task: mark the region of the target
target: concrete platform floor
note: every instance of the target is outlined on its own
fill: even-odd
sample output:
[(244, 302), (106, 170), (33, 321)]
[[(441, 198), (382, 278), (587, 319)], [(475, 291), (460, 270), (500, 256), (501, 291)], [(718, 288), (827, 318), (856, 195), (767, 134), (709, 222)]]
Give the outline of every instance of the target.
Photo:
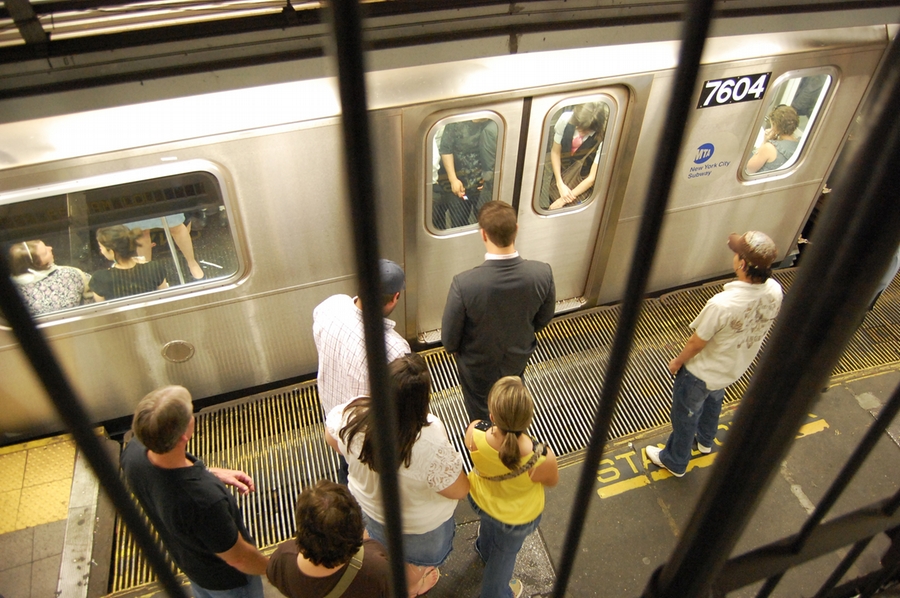
[[(670, 429), (666, 426), (621, 441), (605, 457), (597, 473), (596, 496), (592, 502), (567, 596), (639, 596), (653, 571), (669, 557), (709, 476), (713, 474), (718, 447), (709, 455), (696, 454), (685, 477), (677, 479), (647, 462), (643, 449), (650, 444), (663, 445)], [(829, 390), (821, 395), (734, 551), (736, 555), (797, 532), (900, 380), (900, 369), (895, 365), (834, 379)], [(50, 598), (56, 595), (66, 522), (57, 510), (30, 499), (20, 504), (23, 491), (43, 484), (65, 485), (27, 472), (28, 459), (49, 475), (37, 452), (33, 459), (27, 454), (12, 457), (3, 471), (6, 494), (19, 492), (15, 522), (7, 508), (0, 524), (14, 528), (0, 535), (0, 597), (5, 598)], [(518, 559), (516, 574), (526, 585), (526, 597), (548, 597), (552, 591), (581, 465), (578, 455), (565, 458), (559, 487), (547, 490), (547, 503), (540, 529), (529, 538)], [(900, 422), (894, 422), (828, 519), (896, 493), (900, 479)], [(477, 519), (463, 500), (456, 512), (457, 530), (453, 552), (442, 568), (442, 579), (429, 595), (435, 598), (478, 596), (483, 566), (472, 548), (477, 531)], [(812, 596), (844, 555), (844, 549), (811, 562), (788, 573), (773, 594), (777, 597)], [(888, 542), (881, 535), (873, 541), (847, 575), (850, 579), (875, 570)], [(725, 444), (737, 407), (723, 412), (717, 444)], [(26, 510), (34, 505), (50, 519), (40, 522), (27, 519)], [(127, 595), (163, 596), (153, 585), (135, 589)], [(729, 594), (738, 598), (755, 597), (759, 584)], [(37, 498), (55, 503), (61, 492), (36, 491)], [(70, 471), (72, 458), (58, 458), (58, 472)], [(265, 584), (267, 597), (279, 597), (277, 590)], [(882, 595), (900, 595), (898, 590)]]

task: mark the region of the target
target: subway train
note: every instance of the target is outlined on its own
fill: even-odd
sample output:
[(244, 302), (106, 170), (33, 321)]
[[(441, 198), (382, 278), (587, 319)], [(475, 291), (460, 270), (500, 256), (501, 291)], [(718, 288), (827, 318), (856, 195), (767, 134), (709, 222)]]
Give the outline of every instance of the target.
[[(99, 229), (122, 225), (140, 235), (143, 257), (161, 264), (168, 285), (97, 300), (88, 284), (77, 305), (35, 313), (35, 319), (94, 422), (126, 417), (146, 391), (171, 382), (186, 385), (199, 400), (315, 373), (318, 361), (311, 332), (313, 307), (333, 293), (357, 293), (346, 181), (337, 86), (334, 78), (310, 75), (226, 91), (179, 92), (145, 101), (105, 99), (102, 108), (67, 110), (63, 94), (20, 100), (33, 103), (31, 114), (0, 121), (0, 248), (8, 257), (34, 240), (51, 249), (55, 263), (96, 275), (112, 265), (96, 240)], [(420, 347), (439, 342), (442, 308), (453, 275), (480, 263), (484, 251), (476, 220), (477, 207), (491, 198), (515, 205), (519, 216), (518, 251), (526, 258), (549, 262), (555, 275), (558, 315), (621, 300), (677, 64), (679, 42), (645, 33), (626, 41), (600, 36), (577, 47), (459, 59), (429, 54), (420, 64), (371, 68), (367, 77), (381, 255), (402, 264), (407, 275), (405, 294), (392, 316), (400, 333)], [(732, 257), (724, 242), (730, 232), (759, 229), (773, 237), (786, 264), (796, 252), (796, 242), (847, 139), (873, 76), (897, 30), (895, 21), (825, 26), (803, 28), (785, 18), (782, 29), (748, 24), (708, 38), (648, 290), (657, 292), (728, 274)], [(59, 431), (63, 426), (4, 320), (0, 324), (0, 445)], [(573, 127), (590, 150), (571, 172), (586, 190), (570, 203), (560, 202), (559, 151), (576, 153), (566, 135)], [(793, 111), (794, 125), (782, 135), (792, 146), (776, 165), (753, 166), (754, 155), (772, 139), (774, 112), (785, 105)], [(464, 197), (448, 197), (447, 154), (476, 174)], [(466, 155), (452, 154), (450, 138), (461, 130), (479, 137)], [(585, 105), (599, 113), (590, 127), (572, 125)]]

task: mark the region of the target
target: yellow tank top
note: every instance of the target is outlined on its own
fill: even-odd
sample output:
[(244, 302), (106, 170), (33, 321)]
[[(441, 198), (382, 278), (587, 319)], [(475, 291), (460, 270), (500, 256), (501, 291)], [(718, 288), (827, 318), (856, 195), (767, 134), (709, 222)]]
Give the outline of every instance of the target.
[[(476, 470), (488, 477), (506, 474), (510, 471), (500, 460), (498, 451), (489, 445), (484, 431), (473, 429), (473, 439), (477, 450), (470, 453), (475, 468), (468, 475), (470, 483), (470, 495), (479, 508), (498, 521), (512, 525), (519, 525), (531, 522), (542, 513), (544, 506), (544, 490), (542, 484), (533, 482), (529, 476), (529, 472), (525, 472), (514, 478), (501, 481), (489, 481), (479, 475)], [(540, 456), (534, 467), (538, 467), (546, 460), (546, 456)], [(530, 460), (530, 455), (520, 459), (520, 466)]]

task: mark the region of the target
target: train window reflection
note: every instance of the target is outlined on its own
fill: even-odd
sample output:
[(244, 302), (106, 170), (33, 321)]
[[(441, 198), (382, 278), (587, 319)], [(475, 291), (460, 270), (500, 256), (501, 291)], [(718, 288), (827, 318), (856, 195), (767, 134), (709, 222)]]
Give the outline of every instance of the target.
[(427, 193), (430, 197), (431, 213), (431, 225), (435, 231), (446, 231), (472, 225), (477, 221), (477, 213), (481, 206), (495, 197), (494, 185), (497, 169), (503, 121), (494, 113), (482, 112), (457, 116), (442, 120), (433, 127), (430, 136), (429, 184)]
[(762, 122), (757, 130), (757, 134), (753, 146), (753, 153), (746, 163), (745, 170), (747, 174), (763, 173), (788, 169), (796, 163), (809, 136), (831, 84), (832, 78), (825, 73), (805, 76), (788, 78), (777, 86), (773, 92)]
[(191, 172), (158, 178), (68, 192), (0, 205), (0, 243), (8, 258), (13, 278), (26, 304), (34, 316), (42, 316), (94, 303), (127, 298), (171, 287), (200, 285), (208, 281), (230, 277), (238, 271), (237, 253), (218, 179), (208, 172)]
[(610, 113), (610, 107), (607, 102), (599, 98), (592, 101), (574, 102), (564, 105), (550, 115), (544, 133), (546, 144), (540, 191), (537, 199), (539, 208), (548, 211), (577, 206), (586, 203), (592, 198)]

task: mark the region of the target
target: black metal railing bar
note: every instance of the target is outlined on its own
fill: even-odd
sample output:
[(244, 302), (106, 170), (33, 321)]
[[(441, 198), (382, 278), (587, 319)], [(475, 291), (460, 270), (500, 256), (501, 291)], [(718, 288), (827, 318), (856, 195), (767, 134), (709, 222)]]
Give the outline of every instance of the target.
[(648, 597), (687, 598), (704, 595), (717, 577), (794, 438), (815, 396), (819, 393), (863, 317), (880, 278), (900, 242), (900, 202), (896, 202), (895, 175), (900, 169), (900, 80), (900, 48), (895, 41), (889, 49), (860, 114), (861, 134), (854, 146), (846, 148), (834, 170), (832, 198), (814, 235), (814, 240), (773, 329), (756, 373), (744, 396), (728, 442), (717, 459), (712, 475), (670, 560), (654, 574), (643, 595)]
[(895, 510), (891, 515), (885, 514), (885, 508), (890, 502), (889, 498), (828, 521), (816, 527), (809, 535), (801, 551), (794, 551), (792, 545), (797, 536), (789, 537), (756, 549), (728, 561), (714, 586), (714, 592), (705, 595), (724, 596), (728, 593), (824, 555), (831, 553), (845, 546), (867, 540), (886, 529), (900, 525), (900, 514)]
[(678, 64), (666, 121), (660, 140), (654, 167), (648, 190), (621, 312), (618, 322), (598, 407), (594, 417), (592, 432), (579, 480), (553, 594), (554, 598), (564, 598), (570, 579), (593, 491), (596, 474), (608, 436), (625, 373), (643, 298), (658, 241), (672, 180), (693, 98), (696, 80), (713, 8), (713, 0), (694, 0), (690, 4), (685, 20)]
[(392, 575), (394, 597), (406, 598), (398, 474), (398, 460), (393, 431), (397, 429), (395, 399), (389, 389), (378, 262), (379, 252), (375, 204), (376, 199), (368, 117), (360, 7), (357, 0), (335, 0), (332, 4), (335, 53), (337, 59), (339, 92), (341, 104), (347, 197), (351, 212), (355, 254), (362, 305), (367, 357), (372, 397), (378, 407), (375, 411), (376, 458), (380, 472), (381, 495), (385, 511), (385, 524)]

